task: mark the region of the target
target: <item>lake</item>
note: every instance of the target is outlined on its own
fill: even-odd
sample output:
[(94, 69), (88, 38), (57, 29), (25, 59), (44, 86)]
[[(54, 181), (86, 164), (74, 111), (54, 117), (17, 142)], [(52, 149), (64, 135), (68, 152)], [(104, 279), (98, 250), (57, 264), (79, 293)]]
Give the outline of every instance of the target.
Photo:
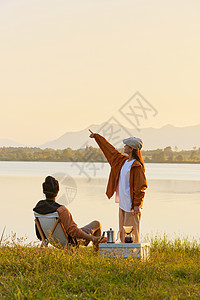
[[(54, 162), (0, 162), (1, 211), (0, 228), (0, 234), (6, 225), (6, 235), (9, 236), (12, 232), (17, 234), (18, 237), (24, 236), (28, 237), (27, 241), (36, 240), (34, 229), (33, 213), (32, 209), (38, 201), (44, 198), (42, 191), (42, 183), (47, 175), (51, 175), (55, 177), (59, 180), (61, 189), (56, 201), (67, 206), (71, 212), (76, 223), (80, 227), (86, 224), (92, 220), (97, 219), (102, 222), (103, 230), (107, 230), (112, 227), (117, 233), (118, 229), (118, 204), (115, 204), (113, 196), (109, 201), (105, 194), (107, 180), (109, 172), (109, 165), (106, 163), (86, 163)], [(185, 236), (194, 237), (199, 239), (200, 219), (200, 165), (196, 164), (146, 164), (146, 174), (148, 182), (148, 188), (146, 192), (142, 213), (141, 228), (141, 233), (143, 237), (147, 234), (151, 235), (167, 233), (171, 236)]]

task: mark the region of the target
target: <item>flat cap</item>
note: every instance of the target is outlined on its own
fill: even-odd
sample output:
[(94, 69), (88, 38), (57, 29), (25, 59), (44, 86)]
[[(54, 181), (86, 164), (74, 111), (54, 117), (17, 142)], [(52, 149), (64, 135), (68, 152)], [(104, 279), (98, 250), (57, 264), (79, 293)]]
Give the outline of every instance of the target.
[(141, 139), (136, 137), (130, 137), (123, 140), (124, 145), (125, 144), (133, 148), (133, 149), (140, 150), (141, 150), (141, 149), (143, 145), (143, 143)]

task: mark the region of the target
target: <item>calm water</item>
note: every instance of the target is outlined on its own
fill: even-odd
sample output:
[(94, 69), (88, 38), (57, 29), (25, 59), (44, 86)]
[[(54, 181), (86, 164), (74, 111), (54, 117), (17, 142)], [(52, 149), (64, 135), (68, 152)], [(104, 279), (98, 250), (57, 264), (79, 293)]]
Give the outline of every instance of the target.
[[(29, 241), (35, 239), (32, 208), (35, 206), (36, 202), (43, 198), (41, 185), (46, 175), (52, 175), (58, 178), (61, 186), (61, 189), (57, 201), (67, 206), (73, 215), (74, 219), (79, 227), (95, 219), (99, 219), (102, 223), (104, 231), (112, 227), (116, 232), (118, 229), (118, 205), (114, 203), (114, 197), (109, 201), (105, 195), (106, 184), (109, 172), (109, 165), (100, 163), (91, 164), (83, 163), (62, 163), (54, 162), (50, 163), (44, 162), (0, 162), (1, 211), (0, 228), (0, 234), (6, 225), (6, 234), (8, 235), (12, 232), (16, 232), (18, 237), (23, 236), (27, 236)], [(146, 192), (142, 213), (141, 232), (143, 236), (146, 234), (167, 233), (171, 235), (189, 235), (199, 238), (200, 220), (199, 216), (200, 212), (200, 165), (194, 164), (146, 164), (146, 174), (149, 186)]]
[[(110, 168), (108, 163), (81, 163), (59, 162), (0, 162), (0, 176), (7, 176), (5, 175), (14, 176), (45, 176), (49, 174), (61, 172), (68, 173), (73, 177), (78, 177), (84, 178), (92, 177), (107, 178), (108, 173)], [(146, 164), (146, 174), (149, 179), (164, 179), (187, 180), (196, 180), (200, 181), (200, 164)]]

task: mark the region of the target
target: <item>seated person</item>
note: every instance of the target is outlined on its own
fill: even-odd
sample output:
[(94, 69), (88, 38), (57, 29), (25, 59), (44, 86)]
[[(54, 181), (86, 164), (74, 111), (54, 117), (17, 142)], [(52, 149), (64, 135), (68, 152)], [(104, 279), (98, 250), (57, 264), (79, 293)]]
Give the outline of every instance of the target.
[[(69, 210), (63, 205), (56, 203), (56, 197), (58, 193), (59, 189), (59, 184), (57, 180), (51, 176), (47, 176), (43, 185), (43, 192), (47, 198), (44, 200), (40, 200), (36, 205), (33, 211), (41, 214), (47, 214), (57, 212), (61, 221), (68, 235), (68, 239), (69, 243), (73, 245), (77, 245), (77, 239), (80, 239), (84, 241), (83, 245), (87, 246), (91, 240), (93, 242), (94, 250), (98, 250), (98, 244), (101, 239), (101, 223), (98, 221), (94, 221), (85, 226), (81, 228), (78, 228), (76, 223), (75, 223)], [(36, 234), (41, 241), (41, 237), (36, 226)]]

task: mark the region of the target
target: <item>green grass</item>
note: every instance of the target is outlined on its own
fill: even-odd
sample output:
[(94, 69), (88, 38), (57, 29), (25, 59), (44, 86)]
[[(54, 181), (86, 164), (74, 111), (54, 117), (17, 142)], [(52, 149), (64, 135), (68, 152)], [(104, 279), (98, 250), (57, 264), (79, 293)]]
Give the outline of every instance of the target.
[(150, 260), (146, 262), (142, 262), (137, 259), (130, 258), (126, 259), (112, 258), (105, 258), (94, 254), (91, 247), (70, 250), (65, 253), (61, 250), (53, 248), (40, 249), (32, 245), (22, 246), (23, 242), (4, 244), (0, 248), (0, 299), (122, 299), (200, 299), (200, 247), (197, 241), (181, 240), (179, 237), (174, 240), (169, 240), (165, 237), (155, 237), (151, 239), (151, 251)]

